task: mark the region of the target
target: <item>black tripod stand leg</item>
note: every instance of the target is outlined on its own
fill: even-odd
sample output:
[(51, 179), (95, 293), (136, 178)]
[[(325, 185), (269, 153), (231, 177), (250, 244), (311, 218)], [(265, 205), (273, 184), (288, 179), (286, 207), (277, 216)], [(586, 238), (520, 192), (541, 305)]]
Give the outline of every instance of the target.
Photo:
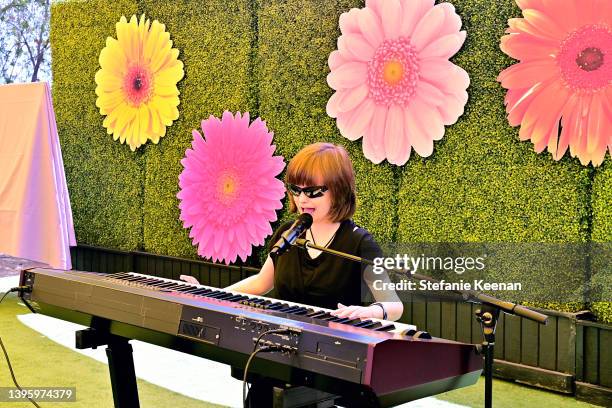
[(106, 352), (108, 360), (109, 369), (115, 408), (139, 408), (139, 400), (133, 359), (132, 348), (127, 339), (117, 336), (110, 335)]
[(496, 308), (483, 303), (481, 308), (475, 311), (477, 321), (480, 323), (483, 331), (483, 336), (482, 351), (484, 355), (485, 397), (485, 408), (492, 408), (492, 387), (493, 365), (494, 356), (495, 334), (496, 326), (499, 316), (500, 311)]
[(489, 345), (484, 348), (485, 358), (485, 408), (492, 408), (492, 387), (493, 367), (494, 353), (494, 349), (493, 345)]

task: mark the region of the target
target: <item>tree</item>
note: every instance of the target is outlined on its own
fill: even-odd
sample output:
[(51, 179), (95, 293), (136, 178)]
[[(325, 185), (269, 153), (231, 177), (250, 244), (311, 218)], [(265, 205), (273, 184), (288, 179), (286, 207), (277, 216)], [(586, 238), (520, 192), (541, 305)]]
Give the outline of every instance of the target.
[(49, 30), (50, 0), (0, 0), (0, 81), (5, 83), (35, 81), (48, 79), (50, 75)]

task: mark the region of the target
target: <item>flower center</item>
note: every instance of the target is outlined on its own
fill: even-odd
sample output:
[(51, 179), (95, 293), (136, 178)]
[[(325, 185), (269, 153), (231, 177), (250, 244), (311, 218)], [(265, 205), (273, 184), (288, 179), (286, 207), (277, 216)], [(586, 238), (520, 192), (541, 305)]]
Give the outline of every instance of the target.
[(401, 81), (403, 74), (403, 68), (402, 64), (398, 61), (392, 60), (394, 61), (389, 61), (384, 64), (383, 71), (383, 77), (384, 81), (388, 84), (392, 86), (396, 84)]
[(124, 78), (124, 83), (123, 88), (126, 94), (127, 100), (134, 106), (138, 106), (149, 101), (153, 93), (153, 77), (148, 67), (144, 67), (139, 65), (134, 65), (129, 68), (127, 73)]
[(561, 72), (562, 79), (570, 89), (580, 92), (596, 92), (612, 83), (612, 32), (606, 25), (586, 25), (571, 33), (561, 44), (561, 48), (556, 60)]
[(217, 194), (219, 201), (226, 205), (230, 204), (236, 199), (239, 185), (240, 184), (238, 178), (231, 172), (226, 172), (219, 177), (217, 188)]
[(579, 53), (576, 59), (576, 64), (582, 69), (588, 72), (593, 71), (599, 68), (603, 65), (604, 61), (604, 55), (599, 48), (590, 47), (585, 49)]
[(388, 106), (392, 104), (396, 104), (404, 106), (408, 104), (415, 93), (419, 75), (419, 65), (416, 50), (411, 44), (408, 38), (402, 37), (394, 40), (385, 40), (376, 51), (374, 56), (368, 64), (368, 75), (367, 82), (369, 89), (369, 95), (376, 104)]

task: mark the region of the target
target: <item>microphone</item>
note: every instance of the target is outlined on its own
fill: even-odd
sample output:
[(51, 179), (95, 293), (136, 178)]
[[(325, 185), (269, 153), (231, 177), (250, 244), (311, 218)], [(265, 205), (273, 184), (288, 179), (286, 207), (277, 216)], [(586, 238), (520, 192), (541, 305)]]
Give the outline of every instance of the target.
[(296, 220), (291, 226), (291, 227), (282, 234), (280, 239), (275, 243), (270, 252), (270, 254), (282, 255), (284, 253), (291, 247), (302, 233), (312, 225), (313, 219), (311, 215), (307, 213), (302, 213)]

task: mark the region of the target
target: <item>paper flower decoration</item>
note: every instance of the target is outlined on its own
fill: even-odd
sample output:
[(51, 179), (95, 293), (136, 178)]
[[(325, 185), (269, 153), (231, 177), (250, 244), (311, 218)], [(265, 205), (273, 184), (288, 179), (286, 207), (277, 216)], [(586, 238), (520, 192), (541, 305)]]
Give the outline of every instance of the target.
[(273, 156), (275, 146), (271, 145), (273, 133), (269, 132), (264, 122), (258, 118), (249, 126), (249, 113), (233, 115), (226, 111), (220, 120), (213, 116), (201, 123), (204, 139), (198, 131), (193, 131), (192, 147), (181, 161), (184, 168), (179, 177), (180, 218), (185, 228), (191, 227), (190, 235), (194, 245), (198, 245), (198, 255), (215, 261), (234, 262), (238, 255), (244, 261), (251, 253), (251, 245), (263, 245), (265, 237), (273, 233), (269, 222), (277, 220), (276, 210), (281, 209), (285, 191), (284, 184), (275, 177), (285, 168), (282, 156)]
[(327, 78), (328, 85), (336, 91), (327, 103), (327, 114), (336, 119), (340, 134), (351, 140), (363, 139), (362, 145), (365, 157), (377, 164), (386, 158), (391, 164), (402, 165), (409, 159), (412, 147), (421, 157), (427, 157), (433, 153), (433, 141), (443, 138), (446, 125), (454, 124), (462, 113), (468, 98), (466, 90), (469, 85), (468, 73), (447, 60), (461, 48), (466, 36), (465, 31), (460, 31), (461, 20), (450, 3), (433, 5), (434, 0), (367, 0), (363, 9), (353, 9), (341, 15), (339, 23), (342, 34), (338, 39), (338, 48), (329, 55), (330, 73)]
[(568, 0), (561, 2), (553, 2), (542, 0), (517, 0), (517, 4), (522, 8), (524, 18), (510, 19), (507, 34), (501, 40), (501, 48), (506, 54), (520, 62), (504, 70), (497, 78), (508, 91), (505, 100), (509, 123), (513, 126), (521, 125), (519, 133), (520, 140), (532, 140), (535, 151), (539, 153), (547, 148), (555, 160), (561, 160), (569, 146), (571, 157), (578, 157), (582, 164), (600, 165), (612, 143), (612, 2), (608, 0)]
[(132, 16), (129, 23), (123, 15), (116, 25), (117, 39), (108, 37), (99, 58), (101, 68), (95, 75), (97, 102), (101, 115), (107, 115), (103, 122), (108, 134), (113, 134), (114, 141), (119, 139), (121, 143), (127, 142), (133, 151), (150, 139), (156, 144), (165, 134), (167, 127), (178, 118), (179, 92), (175, 84), (184, 77), (183, 64), (177, 59), (180, 51), (172, 48), (172, 43), (164, 25), (155, 20), (152, 24), (143, 15), (138, 23), (136, 16)]

